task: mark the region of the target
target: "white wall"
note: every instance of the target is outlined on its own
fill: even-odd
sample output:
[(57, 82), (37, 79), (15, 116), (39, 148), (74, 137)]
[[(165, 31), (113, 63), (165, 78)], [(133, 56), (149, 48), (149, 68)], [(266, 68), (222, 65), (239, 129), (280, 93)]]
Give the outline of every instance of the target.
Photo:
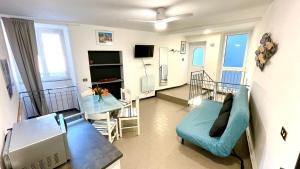
[(187, 74), (188, 70), (188, 44), (187, 47), (187, 53), (185, 54), (180, 54), (179, 49), (180, 51), (180, 45), (181, 41), (185, 41), (185, 39), (183, 36), (175, 35), (162, 35), (158, 38), (160, 39), (158, 43), (160, 47), (166, 47), (170, 50), (173, 49), (177, 50), (177, 52), (173, 52), (169, 51), (168, 54), (168, 84), (165, 86), (159, 86), (159, 58), (157, 58), (155, 70), (156, 78), (156, 90), (168, 88), (177, 86), (182, 85), (187, 83), (188, 78)]
[[(300, 117), (300, 98), (299, 100), (300, 93), (299, 89), (300, 79), (299, 73), (300, 71), (300, 54), (299, 50), (300, 34), (300, 0), (275, 0), (270, 7), (264, 16), (261, 22), (258, 23), (253, 33), (253, 42), (249, 52), (249, 56), (248, 67), (253, 70), (253, 74), (251, 86), (251, 98), (250, 102), (251, 108), (253, 129), (252, 133), (254, 150), (258, 168), (261, 169), (273, 169), (282, 167), (286, 169), (293, 169), (300, 150), (300, 135), (299, 133), (300, 125), (299, 121)], [(254, 53), (259, 44), (259, 40), (265, 32), (271, 32), (273, 40), (278, 43), (278, 53), (272, 57), (269, 64), (265, 68), (263, 72), (256, 68), (254, 60), (255, 55)], [(280, 131), (283, 125), (288, 133), (286, 142), (281, 138)]]
[[(2, 150), (5, 133), (8, 128), (11, 128), (13, 123), (16, 122), (17, 118), (18, 106), (18, 91), (17, 93), (15, 86), (14, 89), (12, 98), (9, 98), (9, 97), (5, 84), (5, 82), (1, 68), (0, 69), (0, 150), (1, 148)], [(0, 25), (0, 59), (8, 59), (8, 55), (5, 43), (2, 28)]]
[[(206, 48), (204, 49), (206, 50), (205, 57), (205, 63), (204, 68), (206, 72), (210, 75), (213, 80), (219, 81), (220, 68), (220, 64), (222, 61), (223, 52), (222, 47), (223, 45), (222, 34), (214, 34), (210, 35), (205, 35), (191, 36), (187, 36), (187, 39), (188, 43), (192, 43), (201, 42), (206, 44)], [(188, 62), (192, 62), (192, 56), (188, 57), (190, 58)]]
[[(88, 58), (88, 50), (118, 50), (122, 51), (123, 59), (124, 83), (124, 87), (130, 89), (133, 95), (141, 95), (141, 97), (153, 96), (154, 92), (147, 95), (141, 94), (140, 83), (140, 78), (145, 75), (143, 64), (141, 59), (135, 59), (133, 53), (135, 44), (146, 44), (155, 45), (154, 54), (154, 58), (144, 58), (144, 62), (152, 64), (151, 66), (147, 66), (147, 71), (148, 75), (155, 75), (155, 88), (160, 90), (159, 83), (159, 47), (165, 47), (179, 49), (181, 40), (185, 39), (180, 36), (165, 36), (154, 33), (132, 30), (98, 26), (90, 25), (69, 25), (70, 40), (74, 61), (78, 87), (81, 92), (91, 86)], [(163, 88), (177, 86), (186, 83), (186, 74), (187, 68), (186, 55), (181, 55), (178, 53), (169, 53), (169, 80), (168, 85)], [(113, 45), (107, 46), (96, 44), (95, 31), (97, 30), (106, 30), (113, 31), (114, 35)], [(88, 78), (87, 82), (82, 81), (83, 78)], [(183, 62), (180, 59), (185, 58)]]

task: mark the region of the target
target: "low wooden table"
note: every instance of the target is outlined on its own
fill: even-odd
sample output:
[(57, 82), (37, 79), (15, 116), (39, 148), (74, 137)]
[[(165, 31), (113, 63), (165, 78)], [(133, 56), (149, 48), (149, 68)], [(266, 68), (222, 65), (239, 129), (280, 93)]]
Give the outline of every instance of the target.
[(120, 169), (120, 158), (124, 155), (113, 145), (92, 126), (89, 122), (83, 120), (68, 126), (67, 136), (71, 159), (66, 163), (58, 167), (58, 169), (105, 169), (103, 168), (112, 169)]

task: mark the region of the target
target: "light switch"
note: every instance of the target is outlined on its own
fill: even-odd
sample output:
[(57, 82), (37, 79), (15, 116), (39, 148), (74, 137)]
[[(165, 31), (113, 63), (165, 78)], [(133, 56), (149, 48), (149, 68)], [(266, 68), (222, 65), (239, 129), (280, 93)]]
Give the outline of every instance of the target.
[(282, 133), (280, 133), (284, 141), (286, 141), (287, 136), (287, 132), (284, 127), (282, 127), (281, 132)]
[(87, 82), (89, 80), (87, 78), (83, 78), (82, 80), (83, 82)]

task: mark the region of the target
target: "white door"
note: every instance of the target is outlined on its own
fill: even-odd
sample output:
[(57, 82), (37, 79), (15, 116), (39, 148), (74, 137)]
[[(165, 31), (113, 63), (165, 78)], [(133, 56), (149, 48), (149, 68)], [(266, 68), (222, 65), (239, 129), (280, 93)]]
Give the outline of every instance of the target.
[(192, 72), (203, 70), (205, 65), (205, 50), (206, 44), (205, 42), (202, 42), (198, 43), (190, 43), (189, 46), (189, 70), (188, 74), (189, 80), (188, 78), (188, 83), (190, 83), (190, 77)]

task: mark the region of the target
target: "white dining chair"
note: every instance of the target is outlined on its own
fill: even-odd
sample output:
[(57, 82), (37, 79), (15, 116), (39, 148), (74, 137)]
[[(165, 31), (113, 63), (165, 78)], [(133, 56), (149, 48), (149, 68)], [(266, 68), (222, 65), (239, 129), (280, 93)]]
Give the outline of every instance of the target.
[[(123, 137), (123, 131), (124, 129), (137, 128), (137, 135), (141, 134), (140, 133), (140, 129), (139, 112), (139, 98), (137, 97), (136, 99), (132, 100), (132, 102), (130, 106), (122, 109), (121, 110), (118, 117), (119, 129), (120, 137)], [(128, 121), (135, 121), (135, 122), (132, 126), (131, 123), (128, 123)], [(128, 124), (124, 125), (124, 122), (127, 121), (127, 123)]]
[(129, 89), (125, 89), (121, 88), (120, 91), (121, 98), (120, 101), (122, 104), (124, 108), (129, 107), (131, 106), (132, 102), (131, 97), (131, 93)]
[(92, 120), (92, 125), (103, 135), (108, 137), (108, 140), (112, 143), (116, 138), (117, 140), (119, 139), (119, 135), (118, 124), (117, 119), (110, 117), (110, 113), (108, 112), (104, 113), (99, 113), (91, 114), (85, 113), (85, 118), (88, 120)]

